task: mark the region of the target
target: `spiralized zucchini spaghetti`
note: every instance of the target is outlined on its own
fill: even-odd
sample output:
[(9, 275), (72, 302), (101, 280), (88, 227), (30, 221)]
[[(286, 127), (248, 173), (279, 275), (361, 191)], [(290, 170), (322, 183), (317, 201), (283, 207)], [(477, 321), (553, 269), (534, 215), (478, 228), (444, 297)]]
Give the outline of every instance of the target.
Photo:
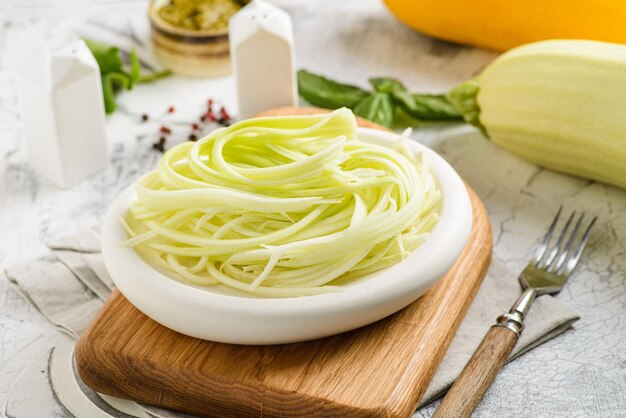
[(214, 131), (203, 139), (174, 146), (164, 155), (157, 168), (140, 178), (136, 184), (136, 198), (123, 222), (130, 236), (123, 245), (134, 247), (148, 261), (185, 281), (202, 286), (221, 285), (264, 297), (306, 296), (341, 290), (343, 285), (357, 278), (399, 262), (425, 240), (437, 221), (441, 194), (424, 158), (410, 150), (402, 136), (394, 149), (357, 140), (356, 119), (350, 110), (340, 109), (325, 115), (271, 117), (246, 120)]

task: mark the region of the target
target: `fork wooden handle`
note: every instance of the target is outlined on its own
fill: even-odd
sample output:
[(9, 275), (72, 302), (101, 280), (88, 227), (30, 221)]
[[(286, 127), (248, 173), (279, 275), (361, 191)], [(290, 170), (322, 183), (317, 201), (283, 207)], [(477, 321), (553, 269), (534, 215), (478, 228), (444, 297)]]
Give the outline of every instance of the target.
[(492, 326), (461, 373), (448, 392), (433, 416), (433, 418), (451, 418), (470, 417), (472, 413), (493, 381), (512, 351), (519, 337), (515, 331), (503, 326)]

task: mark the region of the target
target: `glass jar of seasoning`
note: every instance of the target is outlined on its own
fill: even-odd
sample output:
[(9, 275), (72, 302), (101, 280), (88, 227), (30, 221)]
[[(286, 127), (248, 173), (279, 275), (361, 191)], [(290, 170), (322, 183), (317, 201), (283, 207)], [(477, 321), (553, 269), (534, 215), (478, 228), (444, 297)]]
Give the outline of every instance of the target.
[(241, 9), (247, 2), (242, 0), (150, 0), (149, 15), (151, 26), (151, 36), (155, 57), (166, 67), (181, 75), (196, 77), (209, 77), (225, 75), (231, 73), (228, 36), (228, 22), (231, 16)]

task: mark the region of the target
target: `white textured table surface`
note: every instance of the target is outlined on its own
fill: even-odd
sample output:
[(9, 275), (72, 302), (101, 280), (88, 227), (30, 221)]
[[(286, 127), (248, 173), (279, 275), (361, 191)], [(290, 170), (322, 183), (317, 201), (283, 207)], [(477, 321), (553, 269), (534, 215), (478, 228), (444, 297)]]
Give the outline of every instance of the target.
[[(557, 298), (582, 315), (573, 329), (534, 350), (504, 368), (475, 413), (477, 417), (626, 417), (626, 191), (546, 171), (508, 154), (466, 127), (455, 126), (444, 129), (425, 128), (414, 132), (413, 137), (433, 147), (452, 163), (483, 199), (492, 220), (496, 255), (512, 268), (521, 269), (529, 252), (561, 203), (568, 209), (581, 209), (600, 217), (583, 262), (567, 288)], [(112, 153), (110, 166), (103, 172), (68, 190), (59, 190), (36, 175), (28, 164), (20, 136), (20, 124), (15, 102), (12, 71), (28, 44), (28, 31), (37, 30), (61, 41), (70, 33), (108, 36), (121, 42), (124, 33), (134, 31), (141, 37), (145, 30), (144, 5), (137, 2), (115, 10), (104, 7), (68, 18), (54, 11), (21, 13), (0, 27), (0, 267), (25, 262), (46, 254), (45, 241), (82, 226), (96, 225), (111, 200), (140, 174), (153, 167), (161, 154), (151, 149), (156, 124), (138, 124), (139, 113), (160, 114), (172, 103), (177, 109), (175, 118), (190, 119), (198, 115), (209, 95), (220, 98), (234, 109), (234, 84), (230, 78), (206, 81), (171, 78), (154, 85), (143, 85), (119, 98), (121, 110), (108, 119), (108, 132)], [(489, 52), (456, 46), (428, 39), (398, 24), (377, 0), (295, 2), (284, 0), (280, 3), (294, 18), (298, 67), (326, 74), (331, 77), (364, 85), (368, 76), (395, 76), (416, 91), (443, 91), (480, 71), (495, 55)], [(56, 331), (10, 286), (2, 273), (0, 277), (0, 402), (4, 399), (17, 376), (55, 337)], [(416, 412), (417, 417), (429, 417), (434, 412), (435, 404)], [(35, 388), (26, 396), (31, 402), (39, 399)], [(187, 135), (187, 128), (178, 131), (181, 141)]]

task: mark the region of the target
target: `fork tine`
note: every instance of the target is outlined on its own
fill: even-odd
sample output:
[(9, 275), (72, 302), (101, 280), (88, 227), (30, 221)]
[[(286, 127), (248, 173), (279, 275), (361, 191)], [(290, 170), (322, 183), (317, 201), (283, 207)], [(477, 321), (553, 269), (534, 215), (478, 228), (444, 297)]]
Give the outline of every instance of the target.
[(558, 210), (542, 242), (538, 248), (535, 255), (534, 260), (537, 266), (545, 254), (546, 250), (551, 239), (556, 226), (562, 211), (563, 207), (562, 204)]
[(565, 245), (559, 252), (557, 256), (552, 263), (551, 262), (547, 268), (547, 271), (552, 272), (559, 270), (568, 255), (571, 248), (579, 230), (584, 216), (584, 211), (578, 219)]
[(561, 233), (558, 238), (556, 243), (547, 253), (547, 257), (543, 258), (537, 264), (537, 268), (544, 268), (550, 265), (556, 256), (559, 251), (567, 233), (569, 229), (571, 223), (576, 213), (574, 210), (566, 222)]
[(580, 242), (575, 250), (563, 266), (561, 266), (557, 272), (558, 275), (563, 275), (567, 277), (571, 274), (578, 264), (579, 261), (584, 250), (590, 235), (591, 230), (595, 223), (598, 217), (594, 217), (591, 221), (586, 229)]

